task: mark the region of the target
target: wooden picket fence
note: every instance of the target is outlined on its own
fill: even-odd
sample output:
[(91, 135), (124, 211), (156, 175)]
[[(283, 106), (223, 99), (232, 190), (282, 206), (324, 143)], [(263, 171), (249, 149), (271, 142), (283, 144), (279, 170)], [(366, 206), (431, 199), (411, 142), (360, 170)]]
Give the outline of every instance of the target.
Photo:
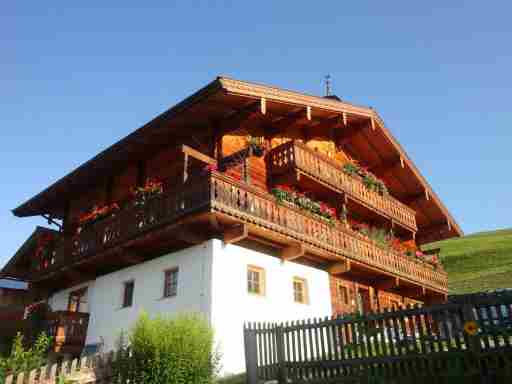
[(114, 361), (115, 356), (112, 352), (105, 354), (96, 354), (78, 359), (68, 360), (47, 365), (29, 372), (22, 372), (16, 375), (10, 375), (6, 377), (5, 384), (54, 384), (58, 383), (59, 378), (62, 377), (71, 382), (82, 384), (106, 384), (111, 382), (112, 372), (111, 368)]
[[(428, 307), (414, 306), (395, 311), (386, 310), (361, 316), (355, 315), (333, 318), (303, 320), (283, 323), (251, 323), (246, 325), (244, 331), (248, 384), (255, 384), (261, 381), (276, 380), (280, 383), (377, 382), (418, 382), (418, 377), (423, 377), (431, 383), (451, 382), (454, 377), (465, 377), (473, 382), (486, 383), (512, 382), (512, 293), (499, 293), (455, 297), (447, 303)], [(475, 335), (466, 327), (476, 323)]]

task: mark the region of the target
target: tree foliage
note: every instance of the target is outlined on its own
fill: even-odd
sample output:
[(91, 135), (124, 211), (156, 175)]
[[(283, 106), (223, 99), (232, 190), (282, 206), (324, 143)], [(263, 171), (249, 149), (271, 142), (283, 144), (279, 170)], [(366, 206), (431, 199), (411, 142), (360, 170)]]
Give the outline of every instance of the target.
[(5, 358), (0, 358), (0, 383), (4, 382), (4, 378), (9, 374), (17, 375), (21, 372), (30, 371), (44, 365), (51, 342), (51, 338), (44, 333), (40, 333), (31, 347), (26, 348), (23, 343), (23, 337), (19, 332), (13, 342), (10, 355)]

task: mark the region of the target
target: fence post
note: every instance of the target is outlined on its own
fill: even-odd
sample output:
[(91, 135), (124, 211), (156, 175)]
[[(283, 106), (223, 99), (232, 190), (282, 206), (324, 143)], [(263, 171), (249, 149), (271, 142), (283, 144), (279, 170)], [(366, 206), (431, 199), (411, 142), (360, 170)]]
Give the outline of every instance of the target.
[(246, 327), (244, 327), (244, 335), (245, 353), (247, 384), (258, 384), (257, 357), (257, 339), (256, 330), (250, 328), (250, 324)]
[(284, 329), (282, 325), (278, 325), (275, 329), (276, 333), (276, 346), (278, 369), (278, 383), (283, 384), (287, 383), (287, 373), (285, 357), (285, 346)]

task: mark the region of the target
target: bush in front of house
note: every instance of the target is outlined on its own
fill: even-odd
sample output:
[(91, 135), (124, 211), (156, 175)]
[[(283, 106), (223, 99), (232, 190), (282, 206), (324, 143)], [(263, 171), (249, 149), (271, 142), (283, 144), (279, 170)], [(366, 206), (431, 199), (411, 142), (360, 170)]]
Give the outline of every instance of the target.
[(118, 355), (113, 366), (114, 382), (119, 384), (129, 382), (152, 384), (179, 384), (183, 383), (206, 384), (213, 383), (219, 367), (219, 355), (214, 346), (213, 332), (205, 319), (199, 315), (193, 314), (183, 314), (173, 318), (161, 316), (151, 318), (143, 312), (129, 333), (125, 342), (123, 333), (118, 343)]
[(11, 352), (7, 357), (3, 358), (0, 357), (0, 383), (4, 382), (6, 376), (11, 374), (15, 376), (22, 372), (27, 372), (40, 367), (44, 365), (51, 342), (51, 338), (44, 333), (40, 333), (31, 347), (26, 348), (23, 343), (23, 337), (19, 332), (12, 343)]

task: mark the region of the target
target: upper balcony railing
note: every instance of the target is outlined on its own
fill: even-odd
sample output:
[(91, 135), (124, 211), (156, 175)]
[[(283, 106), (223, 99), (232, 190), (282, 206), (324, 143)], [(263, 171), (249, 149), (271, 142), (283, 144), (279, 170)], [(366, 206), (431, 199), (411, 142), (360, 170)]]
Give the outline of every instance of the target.
[(270, 170), (273, 175), (283, 174), (295, 169), (306, 175), (327, 185), (331, 188), (342, 193), (346, 193), (350, 198), (370, 208), (404, 226), (414, 231), (417, 230), (415, 211), (389, 195), (382, 195), (367, 188), (359, 177), (346, 174), (341, 168), (340, 164), (296, 141), (291, 141), (274, 148), (269, 154)]
[(331, 225), (317, 217), (296, 208), (278, 203), (274, 196), (250, 185), (237, 181), (221, 173), (212, 172), (199, 178), (191, 178), (186, 184), (148, 200), (142, 205), (130, 204), (113, 215), (90, 225), (72, 238), (64, 241), (55, 252), (55, 259), (47, 269), (38, 272), (44, 274), (58, 269), (63, 266), (89, 257), (140, 236), (157, 228), (171, 223), (188, 214), (206, 212), (223, 215), (235, 220), (252, 225), (270, 236), (278, 236), (292, 242), (299, 242), (318, 253), (328, 252), (332, 255), (340, 256), (387, 273), (443, 292), (447, 292), (447, 274), (440, 268), (435, 268), (429, 264), (417, 261), (391, 250), (382, 248), (341, 225)]

